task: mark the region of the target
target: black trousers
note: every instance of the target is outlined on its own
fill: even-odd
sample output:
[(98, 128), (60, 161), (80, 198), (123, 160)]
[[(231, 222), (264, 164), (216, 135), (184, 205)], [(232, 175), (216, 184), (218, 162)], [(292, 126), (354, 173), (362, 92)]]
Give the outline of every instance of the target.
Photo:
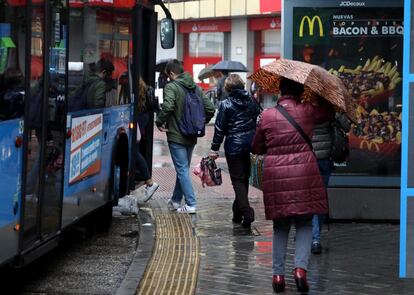
[(244, 217), (250, 218), (254, 219), (254, 210), (250, 206), (248, 198), (249, 181), (250, 173), (250, 153), (246, 153), (238, 155), (226, 155), (226, 158), (233, 187), (235, 194), (235, 200), (233, 203), (233, 216), (237, 218)]

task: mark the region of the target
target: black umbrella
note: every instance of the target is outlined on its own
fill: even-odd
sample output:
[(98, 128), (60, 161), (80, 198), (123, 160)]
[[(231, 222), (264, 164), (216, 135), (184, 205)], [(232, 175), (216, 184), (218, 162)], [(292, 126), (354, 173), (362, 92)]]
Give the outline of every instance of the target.
[(244, 66), (241, 62), (235, 61), (222, 61), (218, 63), (211, 69), (218, 71), (235, 72), (248, 72), (248, 70), (245, 65)]
[[(170, 60), (173, 60), (171, 59), (164, 59), (160, 60), (156, 63), (155, 70), (157, 72), (163, 72), (166, 65)], [(181, 62), (180, 60), (181, 64), (183, 64), (182, 60)]]
[(198, 79), (201, 81), (208, 78), (212, 77), (214, 74), (214, 70), (212, 70), (213, 66), (214, 65), (208, 65), (203, 69), (201, 70), (198, 76)]

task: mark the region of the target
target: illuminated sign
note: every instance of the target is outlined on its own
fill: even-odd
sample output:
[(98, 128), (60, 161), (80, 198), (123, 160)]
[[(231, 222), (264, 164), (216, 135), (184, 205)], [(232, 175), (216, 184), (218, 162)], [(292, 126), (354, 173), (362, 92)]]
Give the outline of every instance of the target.
[(304, 35), (304, 27), (306, 22), (308, 24), (309, 32), (309, 36), (313, 36), (314, 34), (314, 29), (315, 23), (317, 20), (319, 27), (319, 36), (322, 37), (324, 36), (323, 27), (323, 25), (320, 17), (318, 16), (313, 16), (312, 19), (308, 16), (304, 16), (301, 21), (300, 23), (299, 32), (299, 37), (303, 37)]

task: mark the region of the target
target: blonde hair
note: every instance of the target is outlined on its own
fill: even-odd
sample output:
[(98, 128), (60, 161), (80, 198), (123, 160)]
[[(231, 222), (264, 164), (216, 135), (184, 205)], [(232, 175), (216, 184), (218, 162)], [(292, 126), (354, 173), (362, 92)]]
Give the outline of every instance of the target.
[(229, 93), (233, 90), (238, 89), (244, 89), (245, 85), (245, 84), (241, 77), (237, 74), (230, 74), (226, 79), (224, 85), (224, 90)]

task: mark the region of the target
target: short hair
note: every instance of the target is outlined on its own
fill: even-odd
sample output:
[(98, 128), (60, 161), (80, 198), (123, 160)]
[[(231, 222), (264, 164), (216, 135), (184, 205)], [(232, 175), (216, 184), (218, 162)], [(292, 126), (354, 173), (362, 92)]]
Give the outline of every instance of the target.
[(105, 71), (109, 73), (114, 71), (114, 69), (115, 69), (113, 64), (109, 59), (101, 58), (97, 63), (96, 68), (97, 72), (101, 72)]
[(279, 88), (280, 89), (281, 95), (292, 95), (298, 97), (300, 97), (302, 94), (304, 90), (304, 85), (295, 81), (285, 78), (280, 79)]
[(245, 85), (245, 84), (241, 77), (237, 74), (230, 74), (225, 80), (224, 86), (224, 90), (229, 93), (234, 90), (237, 89), (244, 89)]
[(176, 74), (177, 75), (182, 74), (184, 71), (182, 63), (178, 60), (176, 59), (172, 59), (168, 61), (165, 67), (165, 72), (168, 76), (172, 73)]

